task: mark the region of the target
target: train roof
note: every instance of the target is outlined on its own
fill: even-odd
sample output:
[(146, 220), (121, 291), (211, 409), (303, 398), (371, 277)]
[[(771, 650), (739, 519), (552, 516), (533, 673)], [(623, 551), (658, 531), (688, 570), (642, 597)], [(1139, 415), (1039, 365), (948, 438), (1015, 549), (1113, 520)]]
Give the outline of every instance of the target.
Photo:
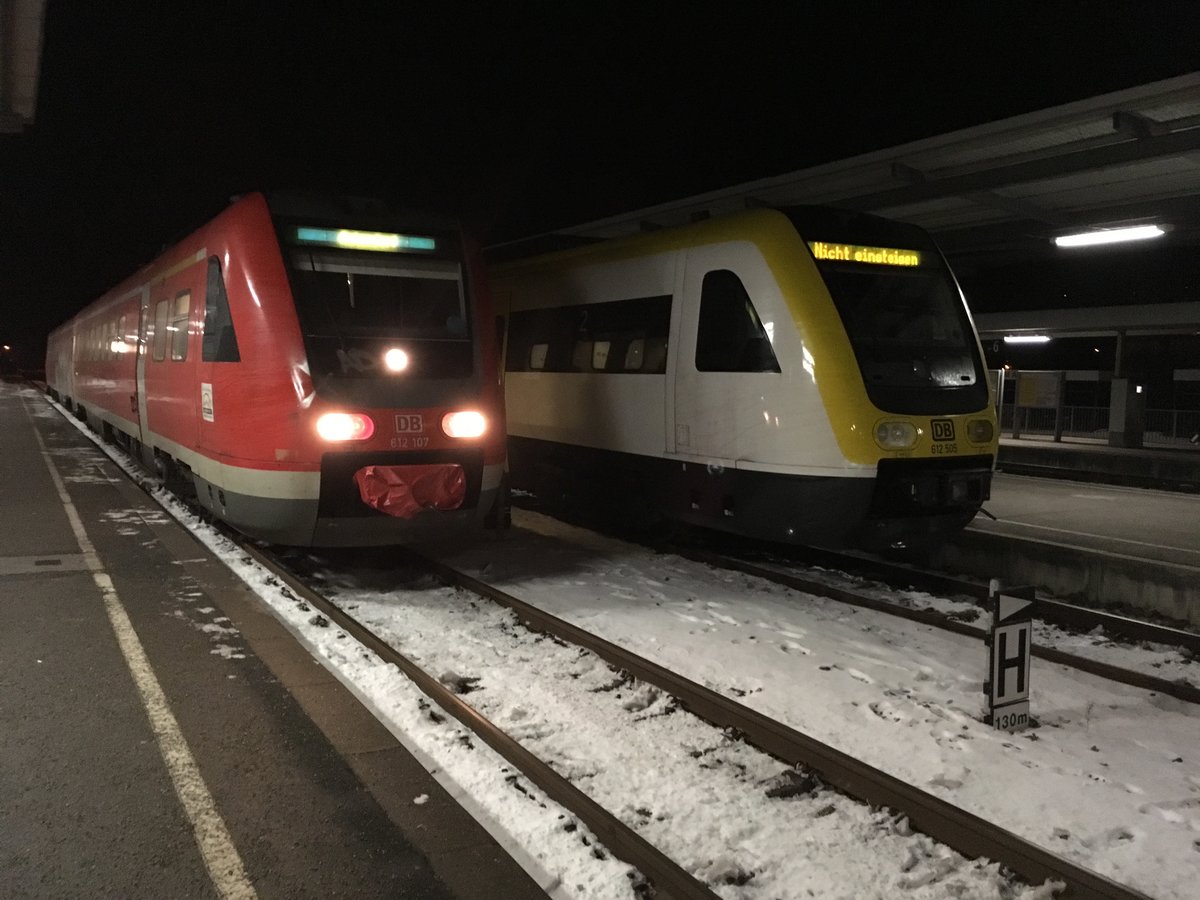
[(349, 195), (338, 195), (299, 190), (269, 191), (264, 194), (272, 216), (289, 219), (308, 219), (351, 224), (355, 227), (385, 230), (405, 226), (446, 231), (457, 230), (460, 224), (455, 217), (422, 209), (398, 206), (378, 198)]

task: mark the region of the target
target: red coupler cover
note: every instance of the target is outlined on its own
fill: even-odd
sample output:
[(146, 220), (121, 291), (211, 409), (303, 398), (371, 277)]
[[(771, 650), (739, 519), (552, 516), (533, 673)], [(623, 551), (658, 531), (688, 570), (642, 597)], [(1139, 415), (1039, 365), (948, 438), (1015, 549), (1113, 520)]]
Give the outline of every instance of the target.
[(460, 508), (465, 495), (465, 474), (461, 466), (456, 464), (431, 464), (399, 466), (366, 466), (355, 473), (354, 478), (364, 503), (388, 515), (406, 519), (410, 519), (423, 509), (449, 510)]

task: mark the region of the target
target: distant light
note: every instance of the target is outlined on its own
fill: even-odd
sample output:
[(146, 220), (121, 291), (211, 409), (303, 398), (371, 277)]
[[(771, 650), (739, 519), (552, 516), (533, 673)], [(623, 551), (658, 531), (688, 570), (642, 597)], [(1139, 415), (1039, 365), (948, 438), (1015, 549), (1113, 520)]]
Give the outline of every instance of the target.
[(1006, 335), (1003, 339), (1006, 344), (1040, 344), (1048, 342), (1052, 339), (1045, 335), (1031, 335), (1019, 334), (1017, 335)]
[(11, 350), (12, 349), (10, 345), (4, 343), (3, 347), (3, 351), (7, 352)]
[(1148, 225), (1132, 227), (1091, 231), (1081, 233), (1056, 237), (1054, 242), (1061, 247), (1075, 247), (1114, 243), (1154, 238), (1165, 234), (1164, 230), (1159, 225)]
[(396, 372), (404, 371), (409, 366), (409, 356), (404, 350), (397, 348), (391, 348), (384, 354), (384, 364), (389, 371)]
[(432, 251), (436, 249), (436, 241), (433, 237), (374, 232), (306, 227), (298, 227), (295, 232), (296, 242), (354, 249), (389, 252), (416, 251)]

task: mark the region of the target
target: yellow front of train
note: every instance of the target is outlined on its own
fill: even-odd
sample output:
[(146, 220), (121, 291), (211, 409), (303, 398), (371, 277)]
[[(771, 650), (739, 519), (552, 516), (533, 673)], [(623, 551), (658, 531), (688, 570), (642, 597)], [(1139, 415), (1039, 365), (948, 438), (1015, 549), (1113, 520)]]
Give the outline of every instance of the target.
[(794, 323), (804, 342), (806, 360), (846, 466), (876, 470), (868, 514), (852, 540), (873, 549), (913, 547), (936, 542), (969, 522), (988, 498), (998, 445), (998, 424), (978, 338), (963, 293), (931, 236), (915, 226), (856, 213), (820, 208), (784, 208), (760, 237), (759, 247), (772, 269)]

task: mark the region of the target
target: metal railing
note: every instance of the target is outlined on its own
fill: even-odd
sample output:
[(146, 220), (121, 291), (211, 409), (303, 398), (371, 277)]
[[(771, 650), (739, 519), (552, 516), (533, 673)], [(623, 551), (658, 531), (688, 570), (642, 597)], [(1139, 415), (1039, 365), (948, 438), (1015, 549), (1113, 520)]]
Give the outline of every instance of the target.
[[(1146, 410), (1144, 417), (1143, 446), (1194, 446), (1191, 439), (1200, 433), (1200, 410)], [(1076, 441), (1107, 442), (1109, 437), (1109, 408), (1103, 407), (1062, 406), (1061, 438)], [(1014, 414), (1017, 435), (1036, 439), (1053, 438), (1056, 432), (1056, 409), (1020, 407), (1015, 410), (1011, 403), (1001, 407), (1001, 433), (1014, 434)]]
[(1192, 445), (1192, 439), (1200, 433), (1200, 410), (1146, 410), (1145, 417), (1144, 443), (1169, 446)]

